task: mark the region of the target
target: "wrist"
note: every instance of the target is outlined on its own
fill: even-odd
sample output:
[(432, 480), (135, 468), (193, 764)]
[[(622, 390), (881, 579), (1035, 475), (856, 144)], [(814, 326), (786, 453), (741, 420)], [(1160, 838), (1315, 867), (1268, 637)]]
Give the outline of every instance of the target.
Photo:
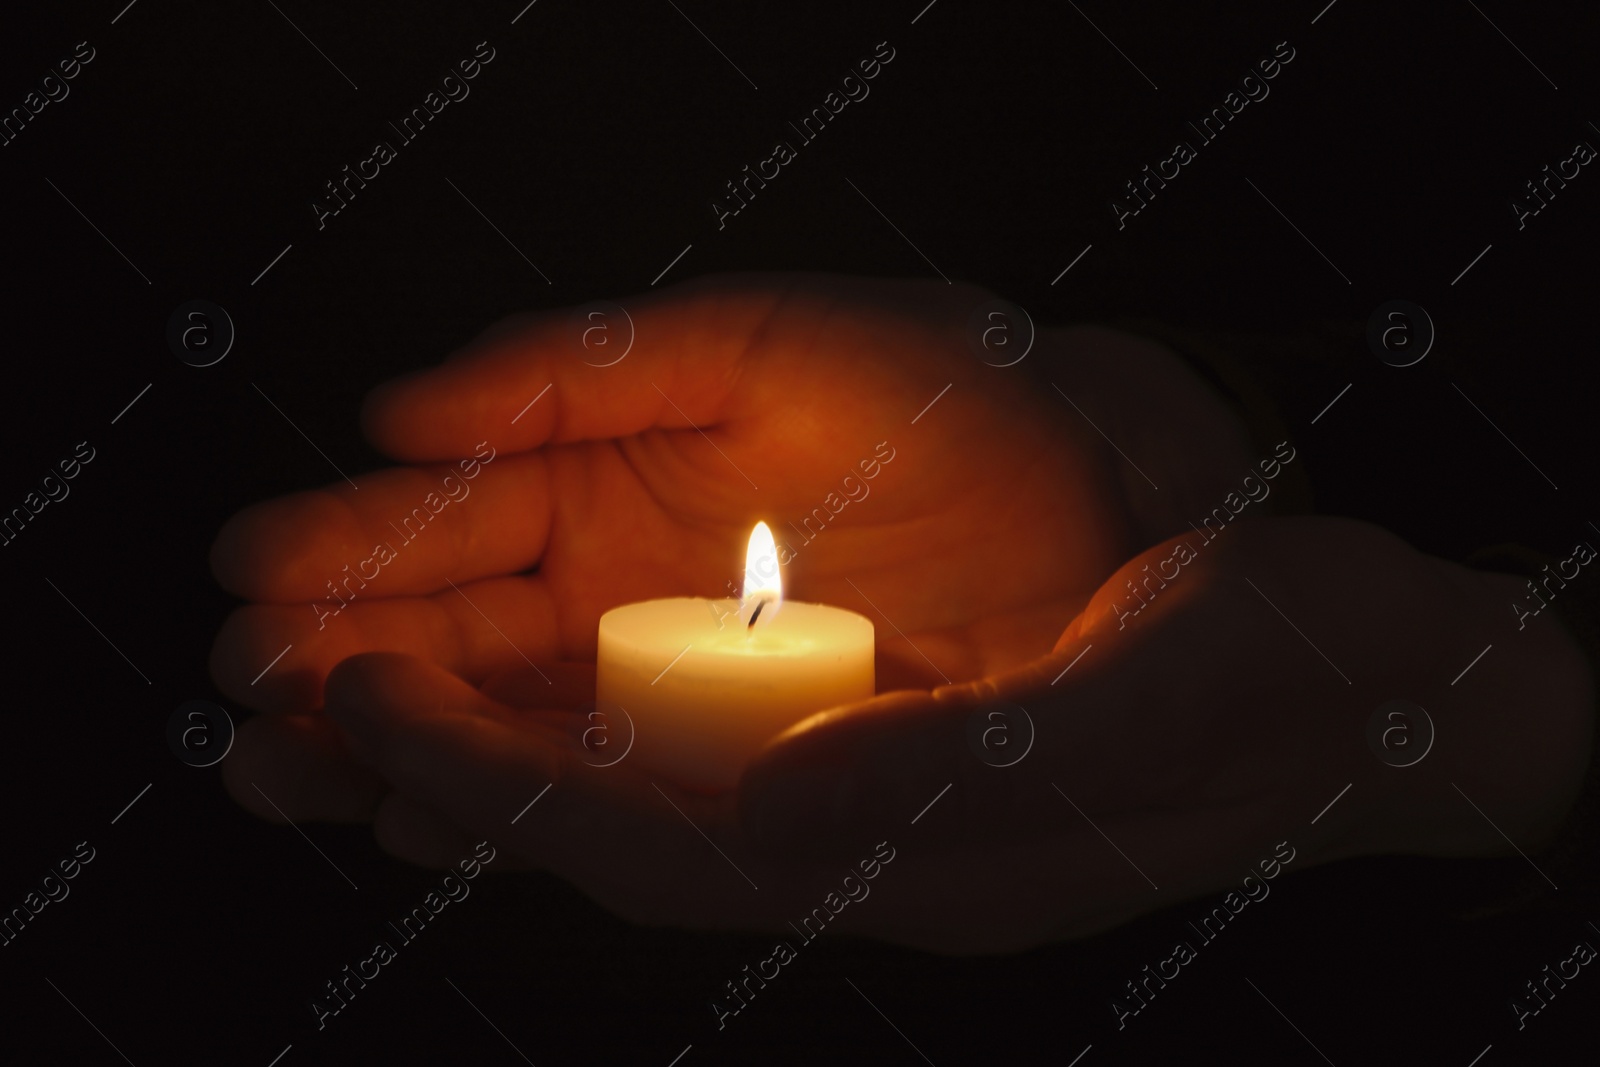
[(1481, 659), (1450, 683), (1434, 682), (1433, 724), (1438, 758), (1407, 768), (1378, 767), (1393, 789), (1372, 836), (1381, 851), (1401, 851), (1441, 857), (1495, 857), (1534, 853), (1554, 840), (1581, 794), (1592, 756), (1595, 728), (1595, 693), (1591, 667), (1576, 638), (1551, 615), (1519, 630), (1509, 625), (1512, 604), (1526, 597), (1521, 580), (1507, 575), (1473, 572), (1446, 564), (1459, 572), (1468, 601), (1460, 606), (1457, 647), (1488, 646)]

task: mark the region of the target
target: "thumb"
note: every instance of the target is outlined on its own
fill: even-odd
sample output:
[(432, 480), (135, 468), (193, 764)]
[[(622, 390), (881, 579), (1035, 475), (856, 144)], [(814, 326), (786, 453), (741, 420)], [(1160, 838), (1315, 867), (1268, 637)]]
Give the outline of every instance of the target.
[[(753, 848), (774, 858), (811, 858), (834, 853), (856, 838), (864, 840), (910, 825), (926, 826), (949, 839), (992, 839), (1018, 824), (1010, 816), (1019, 790), (1033, 779), (1023, 760), (1009, 761), (1031, 743), (1031, 726), (1024, 727), (1019, 707), (983, 698), (981, 689), (965, 687), (951, 699), (937, 699), (927, 692), (890, 692), (865, 703), (819, 713), (775, 738), (745, 772), (737, 789), (741, 824)], [(1017, 737), (1004, 742), (994, 730), (1016, 728)], [(1009, 743), (1016, 744), (1012, 752), (996, 755)]]
[(405, 462), (439, 461), (467, 455), (486, 438), (498, 448), (516, 453), (543, 445), (628, 436), (653, 428), (677, 429), (712, 426), (740, 408), (731, 401), (740, 361), (785, 294), (786, 286), (752, 279), (700, 279), (656, 293), (513, 318), (487, 330), (447, 362), (379, 385), (367, 396), (362, 413), (363, 430), (376, 448)]

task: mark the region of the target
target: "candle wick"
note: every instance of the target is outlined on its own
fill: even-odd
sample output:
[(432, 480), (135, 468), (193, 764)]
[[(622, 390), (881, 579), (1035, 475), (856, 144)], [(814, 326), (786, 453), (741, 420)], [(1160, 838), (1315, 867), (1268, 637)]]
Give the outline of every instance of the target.
[(758, 604), (751, 617), (747, 626), (747, 631), (753, 628), (762, 610), (767, 602), (767, 599), (763, 598)]

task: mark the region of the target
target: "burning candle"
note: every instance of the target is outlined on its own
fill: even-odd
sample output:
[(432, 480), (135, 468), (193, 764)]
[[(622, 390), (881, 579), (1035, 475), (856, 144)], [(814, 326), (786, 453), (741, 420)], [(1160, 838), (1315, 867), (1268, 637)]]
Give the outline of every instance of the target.
[(634, 725), (633, 757), (639, 765), (689, 788), (719, 792), (734, 787), (747, 761), (775, 735), (814, 712), (874, 696), (874, 627), (866, 617), (841, 608), (784, 600), (775, 543), (765, 522), (756, 525), (749, 542), (742, 599), (667, 598), (626, 605), (607, 611), (598, 622), (597, 701), (602, 709), (621, 708)]

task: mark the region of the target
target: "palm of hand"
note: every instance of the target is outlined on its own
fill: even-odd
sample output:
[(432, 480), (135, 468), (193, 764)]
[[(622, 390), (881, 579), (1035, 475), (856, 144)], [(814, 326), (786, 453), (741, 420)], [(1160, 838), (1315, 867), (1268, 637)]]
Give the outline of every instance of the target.
[[(983, 366), (966, 350), (962, 338), (890, 311), (802, 302), (775, 310), (759, 341), (742, 352), (736, 376), (710, 358), (694, 382), (734, 379), (722, 395), (629, 380), (659, 373), (647, 364), (609, 368), (623, 389), (658, 398), (663, 423), (694, 421), (695, 428), (653, 428), (619, 439), (555, 447), (547, 456), (554, 509), (540, 571), (559, 612), (562, 648), (575, 658), (592, 659), (597, 617), (619, 603), (670, 595), (738, 596), (746, 539), (755, 520), (768, 520), (779, 543), (787, 596), (850, 607), (872, 618), (879, 631), (881, 688), (921, 687), (988, 674), (1045, 654), (1106, 573), (1134, 550), (1117, 489), (1098, 452), (1086, 447), (1056, 406), (1004, 370)], [(911, 420), (943, 382), (952, 386), (916, 425)], [(714, 422), (689, 415), (713, 410)]]

